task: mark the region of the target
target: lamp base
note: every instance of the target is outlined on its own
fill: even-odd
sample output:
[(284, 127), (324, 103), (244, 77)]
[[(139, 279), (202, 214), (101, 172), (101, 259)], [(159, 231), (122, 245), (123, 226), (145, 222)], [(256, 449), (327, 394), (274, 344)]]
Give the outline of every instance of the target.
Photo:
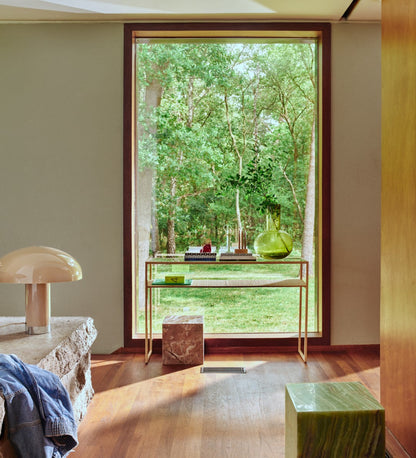
[(51, 329), (49, 324), (46, 326), (28, 326), (26, 323), (26, 327), (25, 329), (27, 334), (32, 335), (36, 335), (41, 334), (50, 333)]
[(32, 335), (50, 333), (50, 284), (26, 284), (26, 332)]

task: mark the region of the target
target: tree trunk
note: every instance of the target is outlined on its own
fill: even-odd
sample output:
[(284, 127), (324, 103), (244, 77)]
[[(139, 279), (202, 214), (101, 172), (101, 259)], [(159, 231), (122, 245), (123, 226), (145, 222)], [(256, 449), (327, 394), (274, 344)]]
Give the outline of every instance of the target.
[(168, 233), (167, 238), (167, 253), (170, 254), (175, 254), (176, 250), (175, 231), (175, 221), (174, 216), (168, 218), (167, 229)]
[[(136, 276), (138, 280), (136, 287), (138, 307), (144, 310), (145, 302), (145, 261), (149, 258), (150, 242), (150, 236), (152, 229), (152, 213), (153, 183), (155, 179), (155, 171), (149, 168), (141, 169), (140, 164), (136, 164), (136, 176), (135, 209), (136, 219), (135, 228), (136, 272)], [(153, 110), (160, 105), (162, 90), (161, 84), (157, 80), (152, 82), (146, 87), (145, 96), (147, 119), (151, 120)], [(156, 125), (145, 125), (137, 124), (137, 139), (149, 132), (152, 136), (156, 134)]]
[(169, 210), (169, 215), (167, 223), (167, 254), (175, 254), (176, 250), (175, 231), (176, 204), (176, 183), (177, 185), (176, 177), (171, 177), (170, 190), (170, 199), (172, 203)]
[(291, 189), (293, 198), (295, 203), (294, 216), (296, 219), (296, 211), (299, 215), (299, 217), (302, 223), (304, 223), (304, 220), (299, 202), (297, 198), (297, 196), (295, 188), (292, 181), (288, 176), (283, 168), (280, 163), (279, 166), (281, 170), (284, 177), (288, 183)]
[[(240, 205), (240, 191), (237, 187), (236, 192), (236, 208), (237, 228), (238, 234), (242, 231), (243, 227), (242, 226), (241, 216)], [(241, 177), (243, 169), (243, 159), (241, 154), (238, 154), (239, 166), (239, 176)]]
[(315, 215), (315, 141), (315, 118), (312, 126), (309, 169), (306, 198), (304, 224), (304, 227), (302, 241), (302, 257), (310, 263), (309, 272), (313, 274), (313, 253), (314, 237)]
[(256, 81), (254, 85), (253, 92), (253, 121), (254, 127), (253, 131), (254, 149), (256, 160), (260, 159), (259, 158), (259, 130), (257, 112), (258, 99), (259, 79), (259, 75), (260, 71), (259, 68), (259, 64), (257, 64), (256, 69)]
[[(234, 134), (232, 129), (229, 111), (228, 101), (228, 97), (225, 91), (224, 97), (224, 101), (228, 130), (231, 138), (234, 151), (238, 160), (239, 174), (240, 178), (242, 174), (243, 162), (242, 154), (239, 150), (237, 146), (237, 142)], [(239, 233), (242, 229), (241, 217), (240, 206), (240, 195), (239, 190), (237, 187), (235, 197), (236, 195), (235, 205), (236, 207), (237, 229)]]
[(240, 193), (238, 187), (236, 190), (236, 196), (235, 200), (236, 208), (237, 228), (238, 234), (242, 229), (241, 217), (240, 204)]
[[(151, 225), (151, 248), (153, 255), (160, 252), (160, 238), (158, 221), (156, 203), (156, 196), (153, 192), (152, 198), (152, 202)], [(155, 174), (153, 176), (153, 181), (152, 186), (154, 190), (156, 187), (156, 183)]]

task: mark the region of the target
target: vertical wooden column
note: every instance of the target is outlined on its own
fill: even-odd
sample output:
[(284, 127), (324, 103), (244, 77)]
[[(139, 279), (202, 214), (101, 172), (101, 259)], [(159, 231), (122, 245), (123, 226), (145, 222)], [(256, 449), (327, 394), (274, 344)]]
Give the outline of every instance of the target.
[(382, 33), (382, 209), (381, 232), (381, 401), (386, 410), (386, 424), (408, 453), (412, 456), (416, 456), (416, 363), (416, 2), (412, 0), (383, 0)]

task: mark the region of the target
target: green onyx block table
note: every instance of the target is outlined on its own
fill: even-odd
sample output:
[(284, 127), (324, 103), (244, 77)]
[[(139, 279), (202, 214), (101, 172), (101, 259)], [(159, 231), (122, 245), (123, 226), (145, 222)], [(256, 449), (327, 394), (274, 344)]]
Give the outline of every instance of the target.
[(385, 410), (363, 385), (359, 382), (337, 382), (333, 383), (310, 383), (286, 384), (285, 415), (285, 457), (336, 458), (385, 457)]

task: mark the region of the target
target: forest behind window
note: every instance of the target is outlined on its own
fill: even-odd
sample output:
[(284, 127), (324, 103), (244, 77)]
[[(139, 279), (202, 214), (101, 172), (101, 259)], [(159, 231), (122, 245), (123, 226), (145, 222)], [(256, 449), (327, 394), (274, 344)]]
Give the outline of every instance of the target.
[[(137, 170), (138, 272), (148, 256), (158, 253), (183, 253), (193, 246), (201, 246), (207, 238), (218, 249), (225, 246), (227, 227), (236, 235), (240, 229), (247, 233), (248, 248), (252, 250), (255, 237), (265, 229), (265, 208), (268, 201), (275, 199), (281, 206), (281, 227), (292, 236), (294, 244), (293, 254), (304, 257), (311, 263), (311, 283), (315, 282), (315, 247), (318, 233), (316, 212), (319, 184), (317, 144), (317, 42), (313, 39), (278, 39), (261, 42), (220, 40), (138, 39), (136, 43), (136, 106)], [(310, 296), (312, 308), (314, 296)]]

